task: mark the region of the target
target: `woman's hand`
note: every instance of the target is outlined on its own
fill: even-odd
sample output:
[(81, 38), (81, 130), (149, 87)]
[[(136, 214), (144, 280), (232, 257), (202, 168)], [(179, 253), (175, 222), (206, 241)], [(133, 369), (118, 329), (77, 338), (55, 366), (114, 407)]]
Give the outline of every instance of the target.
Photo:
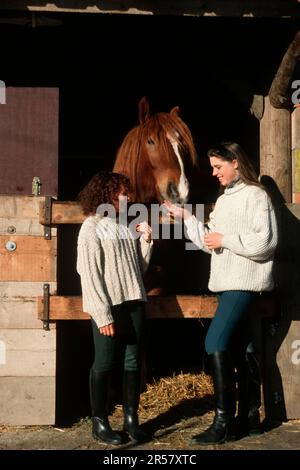
[(222, 246), (222, 244), (223, 234), (215, 232), (212, 232), (204, 236), (204, 243), (207, 247), (207, 248), (211, 250), (221, 248)]
[(146, 222), (142, 222), (136, 226), (136, 231), (138, 232), (142, 232), (142, 238), (148, 243), (150, 243), (152, 239), (152, 230), (148, 223)]
[(106, 336), (115, 336), (115, 327), (114, 323), (111, 323), (109, 324), (99, 328), (100, 334), (102, 334)]
[(167, 210), (170, 215), (186, 220), (192, 216), (192, 214), (185, 208), (181, 207), (178, 205), (174, 204), (169, 201), (165, 200), (163, 204), (163, 205)]

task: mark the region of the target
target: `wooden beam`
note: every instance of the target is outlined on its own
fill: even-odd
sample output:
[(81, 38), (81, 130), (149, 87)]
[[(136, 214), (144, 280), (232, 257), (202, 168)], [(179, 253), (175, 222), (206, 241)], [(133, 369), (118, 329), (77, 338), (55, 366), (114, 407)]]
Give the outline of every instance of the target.
[(265, 97), (264, 115), (260, 121), (260, 175), (271, 177), (275, 182), (283, 197), (286, 203), (290, 203), (292, 199), (292, 167), (291, 144), (291, 118), (289, 110), (285, 109), (276, 109), (270, 103), (269, 97)]
[[(217, 303), (217, 298), (214, 296), (177, 296), (169, 297), (149, 296), (147, 304), (147, 318), (213, 318)], [(82, 298), (79, 296), (50, 296), (50, 303), (49, 320), (85, 320), (91, 317), (87, 314), (82, 311)], [(43, 319), (43, 297), (38, 297), (38, 318)]]
[(202, 0), (170, 0), (162, 2), (157, 2), (157, 0), (144, 2), (140, 0), (124, 0), (121, 2), (113, 2), (110, 0), (79, 0), (75, 2), (71, 2), (67, 0), (55, 1), (27, 0), (2, 0), (0, 9), (5, 10), (23, 10), (33, 12), (63, 12), (113, 14), (167, 15), (210, 16), (263, 17), (300, 17), (299, 7), (297, 2), (288, 2), (285, 0), (275, 0), (271, 3), (270, 0), (225, 0), (212, 0), (205, 2)]
[[(53, 199), (52, 202), (51, 225), (64, 224), (81, 224), (86, 217), (83, 213), (82, 209), (79, 203), (75, 201), (57, 201)], [(43, 199), (39, 204), (39, 224), (46, 225), (45, 205), (45, 201)], [(204, 219), (207, 220), (210, 212), (213, 208), (213, 204), (204, 204)]]
[(300, 58), (300, 29), (296, 34), (293, 40), (289, 46), (284, 56), (273, 81), (269, 93), (269, 97), (271, 105), (276, 108), (290, 108), (291, 104), (291, 93), (290, 84), (293, 77), (293, 73)]
[[(214, 295), (180, 295), (167, 297), (159, 296), (148, 296), (148, 301), (146, 304), (146, 313), (148, 319), (163, 318), (213, 318), (217, 307), (217, 297)], [(49, 307), (49, 321), (64, 320), (84, 320), (91, 319), (89, 315), (83, 312), (82, 305), (82, 296), (50, 296)], [(273, 308), (272, 295), (261, 296), (253, 309), (255, 315), (259, 314), (264, 317), (268, 317), (273, 315)], [(39, 320), (43, 320), (43, 297), (38, 297), (37, 302), (37, 311)]]
[[(84, 221), (85, 217), (80, 206), (78, 202), (72, 201), (59, 201), (53, 200), (52, 205), (52, 210), (51, 225), (64, 224), (80, 224)], [(40, 224), (44, 225), (46, 224), (45, 213), (44, 209), (45, 205), (44, 201), (40, 201), (39, 208), (39, 214), (38, 216)], [(208, 221), (209, 213), (213, 210), (214, 204), (204, 204), (204, 219)], [(293, 213), (293, 204), (287, 204), (287, 206)]]
[[(81, 207), (79, 203), (74, 201), (59, 201), (53, 200), (52, 207), (51, 224), (79, 224), (83, 222), (86, 216), (84, 215)], [(47, 224), (46, 223), (45, 208), (45, 201), (41, 201), (39, 208), (39, 223), (43, 225)]]

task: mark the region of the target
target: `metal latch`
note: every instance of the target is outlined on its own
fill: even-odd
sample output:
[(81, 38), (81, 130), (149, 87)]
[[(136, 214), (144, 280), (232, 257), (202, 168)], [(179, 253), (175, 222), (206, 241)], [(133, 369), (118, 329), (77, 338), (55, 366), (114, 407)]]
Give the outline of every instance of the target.
[(41, 183), (42, 185), (40, 178), (38, 176), (34, 176), (32, 182), (32, 194), (35, 196), (39, 196), (41, 191)]
[(49, 318), (50, 298), (50, 284), (44, 284), (43, 287), (43, 320), (42, 318), (43, 324), (43, 329), (49, 331), (50, 329), (49, 322)]

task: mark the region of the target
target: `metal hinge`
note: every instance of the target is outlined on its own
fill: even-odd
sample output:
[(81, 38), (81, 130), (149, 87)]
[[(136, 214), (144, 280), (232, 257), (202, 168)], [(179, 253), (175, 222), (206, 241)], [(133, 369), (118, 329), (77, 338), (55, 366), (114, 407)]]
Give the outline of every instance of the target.
[(50, 329), (49, 322), (49, 318), (50, 298), (50, 284), (44, 284), (43, 287), (43, 320), (42, 318), (43, 324), (43, 329), (49, 331)]

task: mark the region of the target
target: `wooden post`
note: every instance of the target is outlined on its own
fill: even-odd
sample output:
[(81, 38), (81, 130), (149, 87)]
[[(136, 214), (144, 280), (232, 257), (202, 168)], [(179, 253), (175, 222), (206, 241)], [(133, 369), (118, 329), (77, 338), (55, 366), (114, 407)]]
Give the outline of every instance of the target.
[(265, 97), (264, 104), (264, 113), (260, 123), (260, 176), (266, 175), (270, 177), (274, 180), (286, 202), (292, 202), (292, 179), (291, 175), (292, 171), (291, 146), (291, 122), (290, 111), (286, 109), (276, 109), (271, 105), (268, 97)]
[(298, 104), (295, 108), (292, 114), (292, 197), (294, 203), (300, 203), (300, 107)]

